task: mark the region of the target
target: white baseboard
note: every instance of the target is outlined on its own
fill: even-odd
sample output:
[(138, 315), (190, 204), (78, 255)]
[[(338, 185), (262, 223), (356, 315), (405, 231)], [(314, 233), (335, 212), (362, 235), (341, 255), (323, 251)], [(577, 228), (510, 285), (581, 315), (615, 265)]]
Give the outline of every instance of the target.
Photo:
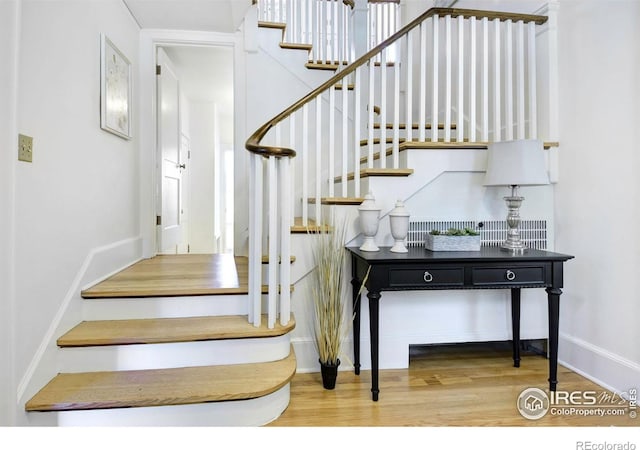
[(142, 237), (134, 237), (90, 250), (76, 276), (71, 282), (67, 293), (60, 303), (58, 310), (19, 384), (17, 391), (17, 406), (23, 405), (32, 396), (58, 372), (56, 340), (60, 334), (67, 331), (73, 325), (82, 320), (82, 300), (80, 294), (83, 287), (125, 268), (141, 259), (142, 253)]
[(600, 347), (573, 336), (560, 332), (559, 339), (559, 363), (608, 390), (612, 392), (621, 393), (627, 392), (631, 388), (640, 388), (640, 364), (629, 360)]

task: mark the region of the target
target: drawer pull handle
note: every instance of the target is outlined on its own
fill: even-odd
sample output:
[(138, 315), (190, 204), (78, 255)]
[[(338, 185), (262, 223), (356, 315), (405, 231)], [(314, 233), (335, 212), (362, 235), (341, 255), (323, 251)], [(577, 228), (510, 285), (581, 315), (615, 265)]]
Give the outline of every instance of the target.
[(433, 276), (427, 271), (425, 271), (423, 278), (426, 283), (429, 283), (433, 281)]
[(506, 277), (508, 281), (512, 281), (516, 279), (516, 275), (513, 271), (509, 270), (507, 270), (506, 273)]

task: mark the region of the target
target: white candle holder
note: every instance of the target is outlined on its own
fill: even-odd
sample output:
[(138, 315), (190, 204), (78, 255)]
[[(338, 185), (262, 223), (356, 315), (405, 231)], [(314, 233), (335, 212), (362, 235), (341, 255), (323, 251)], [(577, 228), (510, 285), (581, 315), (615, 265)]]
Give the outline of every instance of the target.
[(407, 253), (408, 251), (405, 242), (408, 232), (410, 215), (406, 209), (402, 201), (398, 200), (396, 203), (396, 207), (389, 213), (391, 234), (395, 242), (393, 246), (390, 250), (391, 252), (400, 253)]
[(375, 199), (370, 191), (366, 196), (360, 207), (358, 208), (361, 228), (364, 236), (364, 241), (360, 248), (361, 251), (367, 251), (374, 252), (379, 251), (379, 247), (376, 244), (374, 239), (377, 233), (379, 226), (379, 218), (381, 209), (375, 205)]

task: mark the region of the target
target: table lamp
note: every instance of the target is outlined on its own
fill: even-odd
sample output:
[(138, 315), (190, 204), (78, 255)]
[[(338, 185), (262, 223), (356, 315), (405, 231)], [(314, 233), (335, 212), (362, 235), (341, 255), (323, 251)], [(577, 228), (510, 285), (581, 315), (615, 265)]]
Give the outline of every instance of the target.
[(508, 228), (506, 241), (500, 246), (502, 250), (514, 253), (524, 253), (527, 247), (521, 239), (519, 230), (520, 220), (519, 210), (524, 198), (518, 195), (518, 187), (523, 186), (544, 185), (549, 184), (549, 178), (546, 169), (542, 142), (538, 140), (514, 140), (490, 143), (488, 148), (487, 168), (483, 186), (511, 186), (511, 195), (504, 197), (508, 208), (507, 222)]

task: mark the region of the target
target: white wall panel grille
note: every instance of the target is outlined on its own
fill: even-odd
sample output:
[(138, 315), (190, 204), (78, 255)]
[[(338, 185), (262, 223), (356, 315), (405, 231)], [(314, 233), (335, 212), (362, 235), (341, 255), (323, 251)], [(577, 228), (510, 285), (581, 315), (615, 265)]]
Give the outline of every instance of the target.
[[(471, 220), (459, 221), (439, 221), (417, 220), (415, 219), (410, 221), (409, 229), (407, 239), (407, 246), (412, 247), (419, 247), (424, 246), (424, 234), (432, 230), (446, 231), (450, 228), (456, 228), (460, 229), (469, 228), (479, 232), (481, 239), (481, 245), (488, 247), (497, 247), (506, 240), (508, 227), (505, 220), (479, 220), (475, 221)], [(522, 220), (520, 226), (521, 238), (529, 248), (547, 250), (547, 220)]]

